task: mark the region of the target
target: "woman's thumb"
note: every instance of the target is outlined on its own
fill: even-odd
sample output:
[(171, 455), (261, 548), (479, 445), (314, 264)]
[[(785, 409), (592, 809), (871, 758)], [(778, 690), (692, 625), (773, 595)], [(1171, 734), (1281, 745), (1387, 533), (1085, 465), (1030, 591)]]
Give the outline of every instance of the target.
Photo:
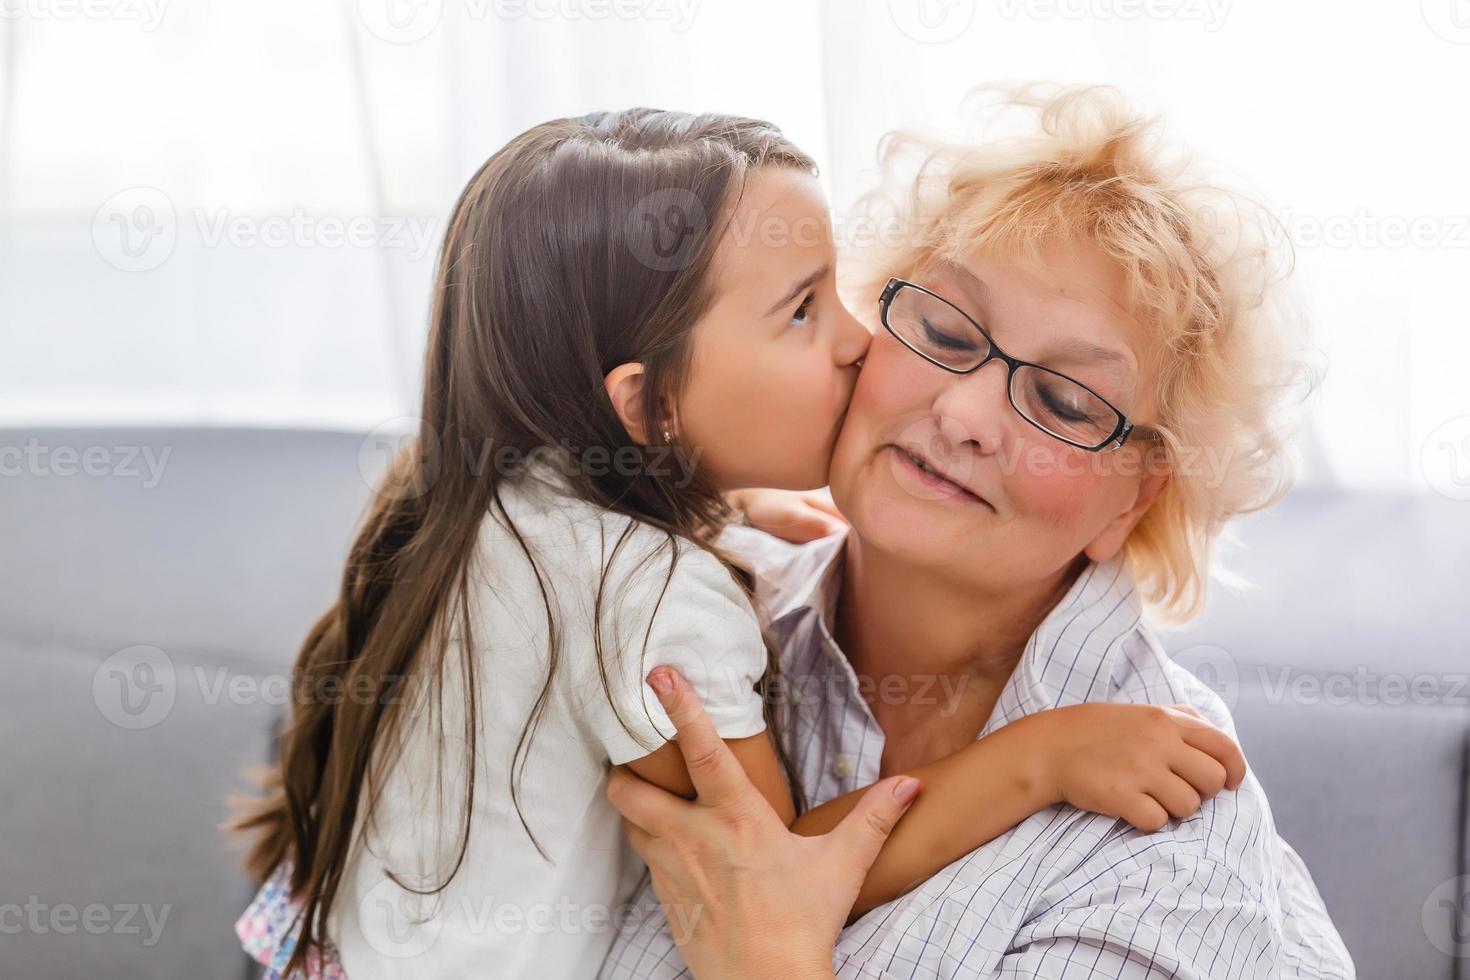
[(910, 776), (901, 776), (878, 782), (869, 789), (846, 817), (830, 834), (865, 873), (873, 863), (892, 830), (916, 797), (920, 789), (920, 780)]

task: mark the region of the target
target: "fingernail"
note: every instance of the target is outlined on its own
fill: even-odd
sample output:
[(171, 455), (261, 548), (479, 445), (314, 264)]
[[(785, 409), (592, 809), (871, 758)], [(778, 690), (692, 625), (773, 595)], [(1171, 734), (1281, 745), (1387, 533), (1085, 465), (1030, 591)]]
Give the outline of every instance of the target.
[(672, 694), (673, 688), (673, 682), (672, 675), (665, 669), (657, 668), (648, 675), (647, 682), (658, 693), (666, 696)]
[(895, 799), (902, 804), (907, 805), (915, 798), (920, 787), (919, 780), (912, 778), (905, 778), (898, 781), (894, 786), (892, 792)]

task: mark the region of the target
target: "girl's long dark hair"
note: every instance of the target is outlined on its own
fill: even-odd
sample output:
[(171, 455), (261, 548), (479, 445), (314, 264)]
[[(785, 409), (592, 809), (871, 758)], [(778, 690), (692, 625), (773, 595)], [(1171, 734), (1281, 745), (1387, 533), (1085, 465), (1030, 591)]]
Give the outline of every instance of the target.
[[(768, 122), (721, 115), (694, 115), (641, 108), (552, 121), (527, 130), (490, 158), (471, 179), (452, 212), (437, 272), (418, 435), (392, 462), (349, 553), (338, 599), (307, 635), (294, 669), (293, 711), (262, 799), (251, 803), (233, 825), (251, 837), (246, 868), (261, 881), (283, 861), (293, 861), (291, 893), (303, 903), (300, 935), (287, 975), (322, 943), (360, 818), (371, 817), (377, 775), (394, 761), (402, 726), (402, 684), (428, 684), (442, 702), (450, 641), (472, 652), (469, 577), (481, 520), (492, 514), (514, 530), (499, 497), (506, 475), (495, 462), (548, 450), (638, 452), (648, 463), (654, 449), (634, 445), (604, 392), (603, 377), (616, 365), (636, 361), (645, 365), (644, 419), (667, 419), (676, 404), (689, 363), (691, 328), (712, 302), (712, 262), (732, 205), (752, 170), (770, 165), (814, 171), (814, 163)], [(680, 538), (709, 549), (729, 510), (701, 472), (645, 466), (571, 466), (566, 473), (575, 495), (666, 533), (673, 567)], [(514, 753), (522, 761), (557, 672), (558, 633), (544, 577), (538, 571), (551, 643), (547, 676)], [(475, 656), (460, 656), (468, 756), (473, 761), (478, 727)], [(464, 860), (475, 784), (471, 763), (457, 858), (436, 891), (446, 886)], [(767, 701), (778, 675), (768, 643)], [(750, 578), (725, 561), (748, 594)], [(515, 799), (518, 770), (513, 760), (508, 790)], [(536, 568), (534, 553), (516, 534), (521, 550)]]

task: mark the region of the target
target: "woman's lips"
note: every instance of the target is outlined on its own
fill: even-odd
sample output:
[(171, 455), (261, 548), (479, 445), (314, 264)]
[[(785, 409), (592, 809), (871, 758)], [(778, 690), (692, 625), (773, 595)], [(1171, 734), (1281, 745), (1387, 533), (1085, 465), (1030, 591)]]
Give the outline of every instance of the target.
[(921, 465), (915, 455), (896, 445), (889, 445), (889, 449), (895, 458), (894, 465), (901, 481), (920, 489), (932, 497), (950, 499), (969, 505), (980, 505), (994, 512), (994, 507), (985, 499), (957, 483)]

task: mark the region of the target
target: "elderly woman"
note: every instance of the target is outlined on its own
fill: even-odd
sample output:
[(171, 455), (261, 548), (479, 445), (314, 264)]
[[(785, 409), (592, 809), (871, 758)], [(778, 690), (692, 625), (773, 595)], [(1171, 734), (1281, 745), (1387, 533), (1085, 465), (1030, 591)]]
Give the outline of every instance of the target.
[[(1095, 89), (1029, 103), (1040, 126), (1014, 139), (948, 146), (903, 136), (887, 144), (889, 175), (917, 156), (919, 172), (889, 182), (901, 248), (882, 254), (863, 296), (880, 321), (832, 460), (831, 495), (851, 529), (796, 546), (741, 528), (721, 541), (758, 571), (762, 607), (782, 654), (781, 734), (812, 805), (890, 776), (924, 777), (925, 767), (1004, 725), (1042, 709), (1090, 701), (1187, 704), (1230, 731), (1221, 701), (1163, 654), (1144, 617), (1188, 618), (1201, 604), (1213, 545), (1230, 517), (1271, 503), (1288, 484), (1281, 402), (1298, 378), (1285, 319), (1271, 301), (1272, 260), (1252, 222), (1216, 219), (1244, 214), (1165, 156), (1150, 126)], [(1253, 777), (1153, 834), (1066, 805), (1046, 809), (841, 931), (865, 868), (902, 806), (890, 791), (908, 780), (881, 782), (862, 811), (871, 826), (846, 825), (824, 839), (791, 836), (720, 750), (681, 681), (656, 677), (703, 795), (690, 803), (617, 772), (608, 791), (653, 874), (603, 968), (604, 977), (663, 977), (716, 976), (937, 976), (1147, 977), (1351, 977), (1354, 970), (1305, 867), (1276, 831), (1264, 793)], [(767, 495), (745, 501), (755, 524), (790, 524), (809, 505)]]

